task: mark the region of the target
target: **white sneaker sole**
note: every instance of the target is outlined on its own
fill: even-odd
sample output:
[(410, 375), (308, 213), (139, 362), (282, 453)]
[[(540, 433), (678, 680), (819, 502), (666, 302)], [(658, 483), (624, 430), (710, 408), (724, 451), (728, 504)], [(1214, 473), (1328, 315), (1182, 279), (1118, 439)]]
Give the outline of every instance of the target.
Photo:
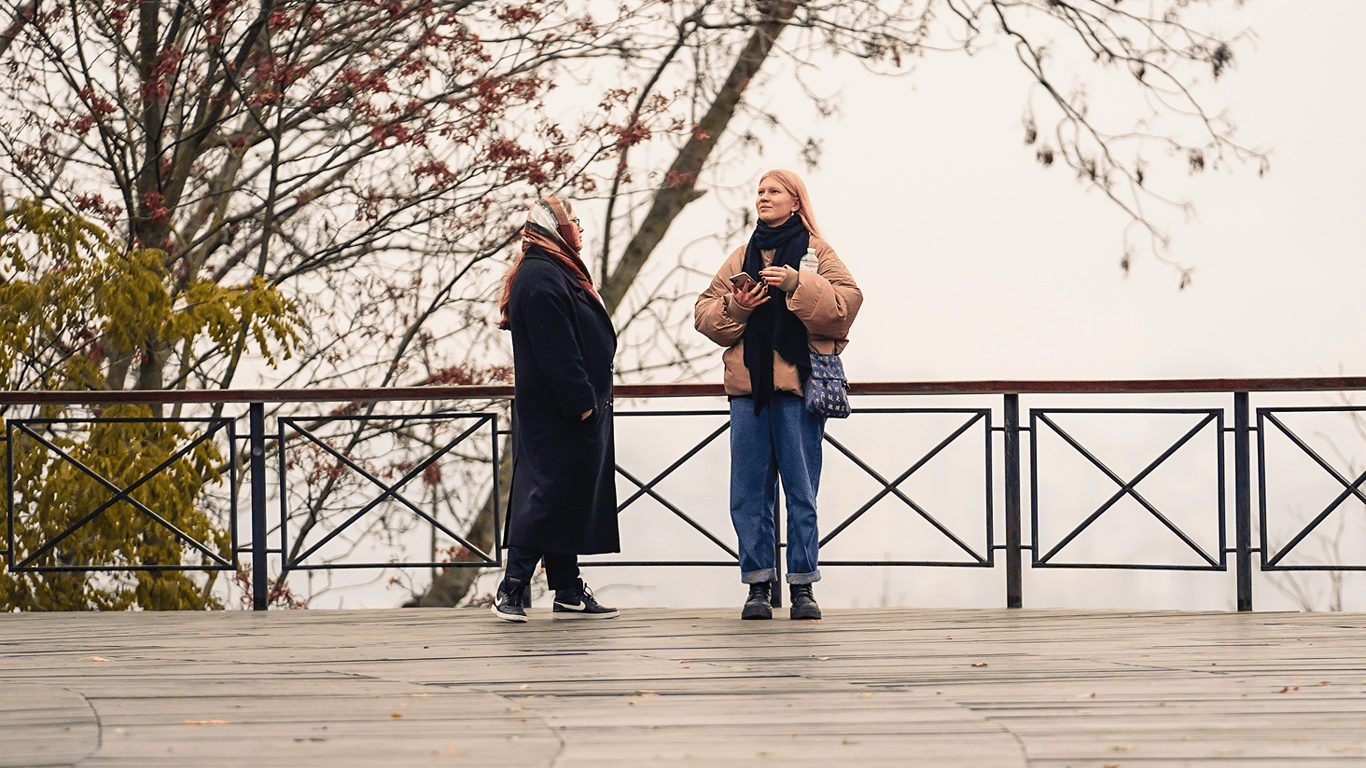
[(500, 612), (496, 604), (490, 608), (492, 612), (497, 618), (510, 622), (523, 623), (528, 621), (528, 617), (524, 615), (520, 615)]
[(557, 611), (552, 613), (552, 618), (558, 620), (578, 620), (609, 619), (619, 617), (620, 611), (613, 611), (609, 613), (596, 613), (574, 612)]

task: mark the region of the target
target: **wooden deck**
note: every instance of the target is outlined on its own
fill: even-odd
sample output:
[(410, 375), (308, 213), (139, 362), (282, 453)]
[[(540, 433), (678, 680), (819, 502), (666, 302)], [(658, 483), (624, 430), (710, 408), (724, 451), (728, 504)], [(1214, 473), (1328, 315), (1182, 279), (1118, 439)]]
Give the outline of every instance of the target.
[(606, 622), (556, 622), (541, 608), (525, 626), (499, 622), (483, 610), (396, 609), (392, 610), (0, 615), (0, 766), (319, 766), (776, 766), (1095, 767), (1112, 766), (1366, 766), (1366, 615), (900, 609), (828, 611), (823, 622), (740, 622), (735, 609), (633, 610)]

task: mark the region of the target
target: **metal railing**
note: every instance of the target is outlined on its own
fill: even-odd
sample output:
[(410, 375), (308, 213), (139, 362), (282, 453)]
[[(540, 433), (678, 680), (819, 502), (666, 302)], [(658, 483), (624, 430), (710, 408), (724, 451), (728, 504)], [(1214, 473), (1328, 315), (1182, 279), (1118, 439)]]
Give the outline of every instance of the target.
[[(1366, 412), (1354, 406), (1266, 406), (1251, 410), (1251, 396), (1325, 395), (1366, 389), (1366, 377), (1077, 381), (868, 382), (850, 385), (856, 408), (848, 425), (904, 414), (948, 418), (950, 429), (929, 451), (908, 458), (902, 471), (886, 477), (837, 436), (844, 424), (827, 430), (826, 442), (877, 488), (867, 501), (843, 512), (820, 542), (824, 548), (883, 501), (895, 500), (946, 542), (956, 558), (822, 559), (821, 566), (899, 566), (996, 568), (996, 552), (1004, 553), (1005, 603), (1014, 609), (1023, 606), (1024, 552), (1030, 552), (1029, 568), (1226, 571), (1232, 558), (1238, 611), (1252, 611), (1253, 572), (1284, 570), (1366, 570), (1361, 563), (1290, 563), (1286, 558), (1349, 500), (1366, 503), (1366, 472), (1353, 477), (1340, 471), (1286, 421), (1293, 414)], [(202, 433), (140, 478), (120, 485), (84, 464), (65, 447), (43, 436), (57, 423), (99, 422), (98, 414), (88, 419), (5, 418), (7, 529), (3, 561), (10, 571), (226, 570), (240, 568), (239, 554), (251, 555), (252, 607), (266, 609), (269, 557), (277, 557), (283, 571), (404, 566), (489, 567), (502, 565), (502, 547), (479, 548), (403, 493), (406, 486), (476, 435), (489, 446), (493, 498), (498, 497), (499, 442), (508, 435), (494, 412), (387, 415), (353, 413), (361, 405), (374, 403), (504, 401), (514, 394), (511, 386), (455, 386), (375, 389), (76, 392), (0, 392), (0, 407), (56, 405), (106, 406), (115, 404), (245, 406), (246, 432), (239, 434), (235, 418), (141, 420), (199, 424)], [(139, 486), (221, 432), (228, 446), (230, 551), (222, 552), (182, 530), (135, 496)], [(42, 542), (19, 546), (15, 536), (25, 520), (15, 507), (17, 444), (47, 449), (107, 490), (109, 496)], [(461, 562), (311, 562), (312, 558), (384, 502), (403, 507), (467, 550)], [(285, 443), (309, 445), (334, 471), (355, 473), (376, 495), (353, 509), (318, 538), (290, 543), (288, 532), (290, 486)], [(620, 496), (621, 511), (650, 499), (722, 552), (718, 559), (617, 559), (598, 566), (736, 566), (736, 554), (723, 533), (712, 531), (661, 490), (661, 484), (727, 431), (726, 411), (621, 409), (617, 418), (711, 417), (721, 423), (647, 479), (618, 459), (618, 474), (633, 490)], [(200, 563), (66, 563), (59, 557), (63, 543), (118, 504), (127, 504), (202, 558)], [(1278, 435), (1320, 467), (1341, 491), (1279, 547), (1269, 541), (1267, 437)], [(981, 439), (983, 512), (970, 533), (954, 529), (906, 491), (911, 479), (949, 447)], [(318, 433), (319, 425), (368, 421), (440, 424), (456, 434), (430, 445), (427, 458), (404, 466), (397, 480), (379, 476)], [(1064, 560), (1067, 549), (1121, 502), (1132, 503), (1193, 555), (1194, 563)], [(1204, 523), (1218, 532), (1204, 545), (1139, 488), (1181, 451), (1211, 437), (1214, 498)], [(1137, 472), (1122, 475), (1063, 423), (1069, 418), (1190, 419), (1178, 436)], [(1042, 441), (1055, 440), (1114, 485), (1106, 499), (1075, 522), (1059, 522), (1039, 494), (1048, 464), (1039, 454)], [(1162, 396), (1187, 395), (1222, 400), (1216, 407), (1062, 408), (1047, 404), (1021, 411), (1021, 396), (1050, 400), (1078, 396)], [(618, 385), (617, 399), (718, 398), (725, 394), (718, 385)], [(882, 396), (987, 399), (988, 407), (862, 407)], [(348, 403), (344, 412), (308, 417), (277, 415), (275, 431), (267, 431), (266, 404)], [(238, 467), (249, 485), (250, 537), (246, 544), (237, 540)], [(271, 520), (266, 459), (273, 454), (278, 461), (280, 515)], [(1233, 500), (1231, 545), (1226, 507), (1229, 490)], [(997, 541), (997, 481), (1003, 537)], [(1234, 461), (1230, 477), (1224, 456), (1230, 442)], [(1061, 529), (1056, 536), (1041, 528), (1041, 520)], [(1253, 515), (1254, 473), (1260, 509)], [(495, 507), (494, 531), (501, 530), (501, 510)], [(247, 449), (244, 461), (235, 456), (239, 442)], [(278, 541), (266, 534), (278, 527)]]

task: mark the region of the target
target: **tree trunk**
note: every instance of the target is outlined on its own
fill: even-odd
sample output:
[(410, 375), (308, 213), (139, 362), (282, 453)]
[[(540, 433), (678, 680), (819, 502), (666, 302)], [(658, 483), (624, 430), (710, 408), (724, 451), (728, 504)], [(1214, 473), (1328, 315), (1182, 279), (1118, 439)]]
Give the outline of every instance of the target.
[[(459, 605), (469, 592), (482, 569), (474, 567), (444, 568), (435, 578), (426, 593), (414, 597), (405, 607), (453, 607)], [(466, 534), (466, 541), (485, 552), (493, 552), (495, 537), (500, 533), (495, 528), (495, 499), (492, 491)], [(506, 440), (501, 450), (498, 468), (498, 497), (496, 501), (499, 509), (506, 509), (512, 474), (512, 452)], [(474, 559), (463, 551), (456, 559)]]
[(600, 293), (610, 313), (614, 312), (646, 262), (679, 214), (703, 194), (696, 186), (699, 175), (734, 114), (744, 93), (770, 53), (774, 43), (795, 11), (796, 2), (773, 3), (770, 19), (759, 24), (740, 53), (717, 97), (676, 157), (665, 177), (664, 186), (657, 191), (648, 214), (628, 245)]

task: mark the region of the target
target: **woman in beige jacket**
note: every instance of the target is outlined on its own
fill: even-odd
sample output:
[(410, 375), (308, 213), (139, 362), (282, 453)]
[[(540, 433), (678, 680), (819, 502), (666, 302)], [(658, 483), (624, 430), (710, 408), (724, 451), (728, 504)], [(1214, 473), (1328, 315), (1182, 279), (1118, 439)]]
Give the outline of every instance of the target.
[(779, 478), (787, 501), (787, 580), (791, 590), (790, 616), (794, 619), (818, 619), (821, 615), (810, 585), (819, 580), (816, 502), (820, 476), (825, 417), (808, 414), (802, 396), (812, 350), (827, 354), (842, 352), (863, 297), (845, 265), (820, 235), (804, 183), (791, 171), (775, 170), (762, 176), (755, 201), (759, 221), (751, 239), (728, 257), (695, 305), (695, 328), (723, 347), (724, 381), (731, 412), (731, 516), (738, 536), (741, 582), (750, 585), (742, 619), (771, 619), (771, 584), (776, 578), (774, 515)]

